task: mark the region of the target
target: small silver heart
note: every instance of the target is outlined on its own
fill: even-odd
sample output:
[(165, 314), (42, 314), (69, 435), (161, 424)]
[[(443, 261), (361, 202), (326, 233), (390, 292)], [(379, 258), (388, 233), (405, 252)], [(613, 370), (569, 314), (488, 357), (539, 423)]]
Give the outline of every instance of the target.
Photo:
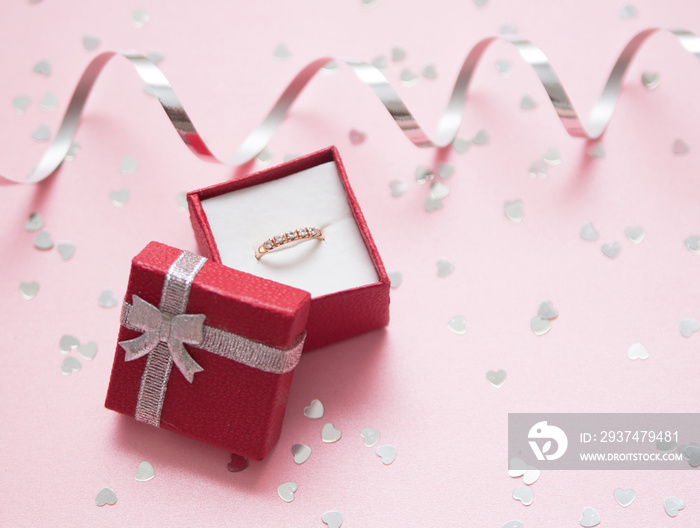
[(423, 67), (421, 71), (421, 74), (427, 79), (433, 80), (437, 78), (437, 74), (436, 67), (435, 65), (431, 63)]
[(117, 301), (113, 294), (112, 290), (105, 290), (100, 293), (98, 299), (98, 303), (100, 307), (110, 308), (116, 306)]
[(362, 0), (362, 4), (364, 8), (369, 9), (374, 8), (378, 0)]
[(544, 163), (550, 166), (555, 166), (561, 164), (561, 159), (558, 150), (554, 147), (550, 147), (543, 156), (542, 159)]
[(474, 0), (475, 5), (478, 7), (482, 7), (486, 5), (488, 1), (489, 0)]
[(548, 333), (551, 329), (551, 323), (549, 320), (543, 319), (538, 316), (536, 316), (531, 319), (531, 328), (533, 332), (536, 336), (540, 336)]
[(132, 25), (137, 29), (142, 29), (146, 23), (150, 21), (150, 13), (143, 9), (133, 10), (131, 19)]
[(322, 522), (326, 524), (330, 528), (340, 528), (342, 524), (342, 514), (338, 511), (326, 511), (322, 516)]
[(523, 220), (523, 202), (520, 200), (516, 200), (512, 201), (506, 201), (504, 204), (504, 212), (506, 217), (513, 222), (518, 223)]
[(503, 35), (514, 34), (518, 33), (518, 30), (516, 25), (511, 23), (506, 23), (501, 25), (500, 29), (500, 33)]
[(22, 295), (25, 299), (30, 300), (35, 297), (39, 290), (39, 283), (35, 281), (30, 282), (20, 282), (20, 291)]
[(150, 463), (146, 461), (139, 462), (139, 466), (135, 474), (135, 480), (141, 482), (145, 482), (150, 480), (154, 478), (155, 474), (154, 468)]
[(372, 66), (373, 66), (379, 70), (383, 70), (386, 69), (387, 65), (386, 58), (383, 56), (379, 56), (375, 58), (371, 61)]
[(520, 108), (524, 110), (528, 110), (536, 108), (537, 104), (535, 100), (529, 95), (525, 94), (522, 98), (520, 102)]
[(434, 179), (434, 173), (429, 167), (423, 166), (416, 167), (415, 176), (416, 181), (420, 184), (424, 184)]
[(80, 146), (78, 143), (72, 142), (66, 154), (65, 159), (67, 161), (71, 161), (74, 159), (80, 148)]
[(433, 181), (430, 186), (429, 197), (435, 200), (440, 200), (448, 196), (450, 191), (448, 186), (439, 181)]
[(491, 370), (486, 373), (486, 378), (494, 387), (498, 388), (502, 386), (505, 382), (506, 378), (506, 371), (501, 369), (497, 371), (491, 371)]
[(689, 338), (692, 334), (700, 329), (700, 324), (696, 320), (689, 318), (684, 318), (680, 320), (679, 327), (680, 332), (683, 337)]
[(543, 301), (540, 305), (538, 309), (538, 315), (541, 319), (552, 320), (557, 318), (559, 314), (558, 310), (555, 309), (550, 301)]
[(178, 207), (179, 210), (184, 212), (188, 210), (187, 197), (186, 193), (185, 192), (181, 192), (176, 194), (176, 199)]
[(535, 482), (540, 477), (540, 471), (533, 466), (529, 465), (523, 460), (517, 457), (509, 458), (508, 469), (509, 477), (516, 478), (523, 476), (525, 483), (529, 485)]
[(634, 244), (638, 244), (644, 239), (645, 235), (644, 229), (641, 227), (627, 227), (624, 232), (627, 238)]
[(307, 417), (313, 419), (319, 419), (323, 417), (324, 413), (324, 407), (321, 401), (317, 399), (313, 399), (308, 406), (304, 408), (303, 414)]
[(633, 489), (626, 489), (618, 488), (614, 490), (614, 497), (617, 502), (623, 507), (627, 507), (632, 504), (635, 498), (635, 493)]
[(400, 180), (392, 180), (389, 185), (390, 185), (391, 193), (392, 197), (398, 197), (402, 195), (406, 192), (408, 187), (406, 183)]
[(530, 468), (523, 476), (523, 481), (527, 486), (531, 485), (537, 481), (541, 475), (541, 471), (535, 468)]
[(296, 482), (286, 482), (278, 486), (278, 493), (280, 497), (286, 502), (292, 502), (294, 499), (294, 494), (298, 488)]
[(37, 249), (44, 250), (48, 250), (53, 247), (54, 243), (48, 231), (43, 230), (36, 234), (34, 241), (34, 245)]
[(332, 443), (336, 442), (340, 439), (342, 435), (340, 431), (334, 427), (332, 423), (325, 423), (322, 429), (321, 435), (323, 443)]
[(32, 137), (38, 141), (46, 141), (50, 139), (51, 135), (49, 127), (46, 123), (41, 123), (32, 133)]
[(33, 70), (35, 72), (47, 76), (51, 74), (51, 68), (50, 63), (46, 60), (41, 60), (34, 65)]
[(479, 145), (483, 146), (488, 144), (490, 140), (490, 137), (487, 131), (483, 128), (480, 128), (472, 139), (472, 141), (475, 145)]
[(587, 155), (591, 158), (602, 158), (606, 155), (602, 144), (598, 142), (588, 147), (587, 151)]
[(453, 141), (452, 145), (454, 150), (459, 153), (463, 153), (468, 150), (471, 145), (471, 141), (463, 137), (457, 136)]
[(284, 44), (279, 44), (274, 50), (273, 54), (275, 58), (282, 61), (287, 60), (291, 58), (291, 54), (287, 48)]
[(376, 455), (380, 457), (383, 464), (385, 465), (389, 465), (393, 463), (396, 457), (397, 453), (397, 448), (392, 445), (387, 444), (377, 447), (375, 451)]
[(661, 452), (666, 453), (674, 452), (678, 446), (675, 441), (671, 440), (667, 442), (662, 439), (661, 440), (657, 440), (656, 445), (657, 451)]
[(66, 334), (61, 337), (59, 343), (59, 348), (62, 353), (66, 354), (75, 349), (79, 347), (80, 344), (78, 339), (75, 336)]
[(125, 155), (122, 159), (120, 169), (121, 174), (127, 175), (135, 173), (138, 168), (138, 164), (136, 160), (133, 156), (129, 155)]
[(424, 208), (426, 212), (432, 212), (436, 210), (442, 209), (443, 205), (442, 199), (433, 197), (428, 195), (424, 203)]
[(51, 111), (57, 108), (58, 102), (56, 95), (53, 93), (48, 93), (39, 101), (39, 107), (44, 110)]
[(442, 179), (446, 179), (450, 178), (453, 174), (454, 170), (454, 166), (448, 163), (444, 162), (439, 162), (437, 165), (437, 172), (438, 176)]
[(668, 497), (664, 499), (664, 509), (667, 514), (671, 517), (676, 517), (680, 510), (684, 509), (685, 505), (684, 501), (677, 497)]
[(641, 78), (642, 83), (648, 90), (652, 90), (656, 88), (661, 83), (660, 77), (658, 73), (650, 72), (643, 72)]
[(352, 145), (358, 145), (363, 143), (366, 139), (366, 134), (360, 131), (353, 129), (349, 132), (349, 138)]
[(23, 114), (26, 110), (31, 101), (29, 97), (25, 95), (21, 95), (13, 98), (12, 103), (15, 110), (17, 114)]
[(371, 427), (366, 427), (362, 429), (360, 434), (364, 441), (364, 445), (367, 447), (372, 447), (377, 444), (380, 438), (380, 431), (375, 428)]
[(700, 254), (700, 235), (692, 235), (685, 239), (684, 243), (687, 249), (693, 253)]
[(411, 71), (407, 68), (404, 68), (401, 72), (400, 77), (401, 83), (405, 86), (412, 86), (416, 84), (419, 78)]
[(291, 451), (293, 455), (293, 459), (296, 464), (300, 465), (307, 461), (311, 454), (311, 448), (303, 444), (295, 444), (291, 447)]
[(510, 61), (506, 60), (499, 60), (495, 62), (495, 66), (499, 73), (504, 77), (510, 75), (512, 69), (512, 65)]
[(675, 138), (673, 145), (672, 150), (674, 154), (684, 154), (689, 153), (690, 147), (684, 140), (680, 138)]
[(511, 520), (503, 524), (501, 528), (524, 528), (524, 526), (522, 522), (518, 520)]
[(437, 262), (437, 275), (440, 277), (444, 277), (450, 274), (454, 271), (454, 264), (446, 259), (439, 259)]
[(601, 246), (601, 249), (604, 255), (612, 259), (616, 258), (619, 254), (621, 247), (617, 241), (612, 243), (606, 243)]
[(399, 62), (405, 59), (406, 55), (406, 53), (404, 49), (397, 46), (396, 46), (392, 48), (391, 57), (392, 62)]
[(601, 521), (600, 517), (598, 513), (594, 508), (590, 507), (585, 507), (583, 510), (583, 515), (579, 521), (581, 525), (585, 528), (590, 528), (598, 525)]
[(56, 248), (60, 255), (63, 260), (69, 260), (74, 254), (76, 249), (75, 245), (71, 242), (67, 241), (62, 241), (57, 244)]
[(146, 53), (146, 57), (152, 62), (157, 65), (158, 64), (162, 61), (164, 57), (163, 54), (157, 51), (151, 51)]
[(649, 357), (649, 353), (647, 349), (640, 343), (634, 343), (628, 348), (627, 355), (630, 360), (635, 360), (640, 359), (644, 360)]
[(247, 458), (237, 454), (231, 452), (229, 464), (227, 464), (227, 470), (231, 472), (240, 472), (244, 470), (249, 466), (249, 462)]
[(83, 43), (84, 47), (88, 50), (92, 50), (99, 46), (100, 42), (101, 42), (99, 38), (95, 36), (90, 35), (87, 35), (83, 36)]
[(621, 18), (626, 19), (632, 18), (636, 16), (637, 15), (637, 11), (635, 7), (630, 4), (626, 4), (622, 6), (620, 13)]
[(536, 161), (531, 164), (528, 170), (529, 175), (534, 178), (546, 178), (548, 174), (548, 170), (546, 165), (541, 159)]
[(461, 335), (466, 334), (466, 321), (464, 315), (457, 315), (448, 320), (448, 325), (449, 329), (456, 334)]
[(534, 499), (534, 494), (532, 489), (528, 486), (520, 486), (514, 490), (512, 495), (514, 499), (520, 501), (525, 506), (531, 505)]
[(390, 288), (395, 289), (399, 287), (402, 281), (402, 273), (399, 271), (396, 271), (388, 273), (388, 277), (390, 280)]
[(61, 370), (64, 375), (69, 375), (73, 372), (78, 372), (81, 368), (81, 364), (79, 360), (71, 356), (68, 356), (63, 359), (61, 366)]
[(96, 497), (96, 504), (101, 507), (106, 504), (110, 506), (116, 504), (117, 500), (116, 494), (111, 488), (105, 487), (100, 490)]
[(339, 64), (335, 61), (329, 61), (327, 64), (322, 67), (322, 72), (326, 74), (333, 74), (337, 72), (339, 68)]
[(97, 352), (97, 343), (94, 341), (89, 341), (88, 343), (78, 346), (78, 354), (82, 357), (87, 360), (92, 360), (95, 356)]
[(256, 157), (256, 159), (260, 162), (264, 163), (268, 163), (272, 158), (273, 154), (271, 150), (267, 149), (263, 149)]
[(599, 234), (595, 229), (593, 225), (589, 222), (582, 227), (580, 231), (580, 237), (585, 240), (592, 241), (598, 240)]
[(685, 459), (687, 459), (691, 467), (696, 467), (700, 466), (700, 446), (693, 444), (685, 447), (682, 451), (679, 450)]
[(122, 188), (122, 189), (111, 191), (109, 196), (113, 204), (119, 207), (124, 206), (127, 201), (129, 197), (129, 192), (127, 188)]

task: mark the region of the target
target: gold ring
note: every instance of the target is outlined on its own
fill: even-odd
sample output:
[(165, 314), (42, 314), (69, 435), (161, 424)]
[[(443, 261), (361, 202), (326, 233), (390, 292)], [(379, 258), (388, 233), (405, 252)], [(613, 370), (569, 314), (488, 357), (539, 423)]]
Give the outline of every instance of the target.
[(320, 240), (324, 240), (324, 236), (321, 229), (313, 227), (305, 227), (294, 230), (288, 231), (283, 234), (275, 236), (267, 240), (255, 250), (255, 256), (257, 260), (261, 259), (263, 255), (280, 247), (289, 243), (315, 239)]

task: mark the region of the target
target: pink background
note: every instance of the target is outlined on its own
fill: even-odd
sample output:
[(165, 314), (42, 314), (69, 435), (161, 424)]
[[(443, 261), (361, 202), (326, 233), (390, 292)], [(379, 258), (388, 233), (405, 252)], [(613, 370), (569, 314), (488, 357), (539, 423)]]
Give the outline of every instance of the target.
[[(433, 164), (435, 151), (417, 149), (404, 138), (368, 88), (360, 84), (348, 68), (313, 80), (270, 145), (273, 161), (336, 144), (388, 270), (403, 272), (403, 284), (392, 292), (392, 322), (387, 329), (306, 355), (296, 372), (281, 439), (268, 458), (237, 474), (227, 472), (228, 453), (104, 410), (103, 405), (118, 328), (119, 309), (98, 307), (97, 297), (104, 288), (123, 296), (131, 259), (150, 239), (195, 251), (188, 215), (178, 208), (177, 194), (252, 171), (206, 164), (189, 154), (126, 60), (113, 60), (97, 83), (77, 136), (80, 152), (42, 185), (0, 187), (0, 305), (4, 374), (0, 389), (0, 523), (4, 526), (324, 526), (320, 516), (329, 509), (343, 512), (343, 526), (497, 526), (516, 518), (527, 526), (576, 526), (586, 505), (599, 511), (602, 526), (696, 526), (700, 520), (700, 485), (694, 472), (545, 472), (533, 486), (534, 503), (526, 508), (510, 496), (521, 480), (509, 478), (506, 470), (507, 412), (697, 412), (700, 399), (700, 334), (683, 339), (677, 327), (681, 317), (700, 319), (699, 258), (684, 247), (684, 238), (700, 232), (700, 135), (696, 100), (700, 81), (700, 65), (668, 35), (657, 35), (634, 62), (611, 126), (603, 139), (605, 158), (589, 160), (585, 142), (567, 136), (532, 71), (505, 42), (493, 45), (477, 73), (461, 134), (468, 138), (484, 126), (491, 143), (448, 158), (455, 168), (443, 209), (428, 214), (422, 207), (429, 188), (414, 183), (415, 166)], [(469, 0), (424, 2), (380, 0), (369, 10), (358, 0), (283, 2), (43, 1), (33, 5), (24, 0), (5, 4), (0, 21), (3, 51), (0, 55), (0, 175), (26, 175), (47, 146), (30, 135), (44, 121), (55, 132), (73, 87), (86, 64), (99, 51), (130, 48), (163, 53), (162, 68), (213, 151), (231, 155), (299, 69), (318, 56), (387, 57), (386, 75), (424, 126), (433, 132), (463, 58), (476, 42), (509, 22), (546, 52), (580, 113), (587, 115), (621, 49), (637, 31), (651, 26), (679, 27), (700, 33), (700, 7), (695, 1), (636, 1), (637, 17), (622, 20), (618, 1), (490, 1), (481, 9)], [(60, 336), (67, 333), (99, 343), (98, 355), (69, 377), (61, 374)], [(78, 248), (73, 258), (63, 262), (56, 250), (38, 251), (23, 224), (31, 211), (41, 212), (54, 241), (71, 240)], [(375, 426), (399, 452), (394, 464), (385, 467), (359, 436), (365, 426)], [(545, 298), (561, 311), (549, 335), (535, 337), (528, 324)], [(558, 147), (562, 161), (545, 179), (531, 179), (527, 168), (550, 147)], [(398, 81), (403, 67), (415, 73), (432, 61), (439, 76), (407, 88)], [(515, 225), (503, 215), (503, 202), (516, 199), (524, 201), (524, 221)], [(312, 398), (321, 398), (327, 411), (323, 420), (309, 420), (301, 413)], [(314, 451), (305, 465), (295, 466), (289, 450), (293, 443), (306, 443)], [(338, 444), (322, 444), (319, 430), (328, 420), (344, 433)], [(150, 482), (136, 482), (133, 475), (142, 459), (152, 462), (157, 476)], [(687, 505), (674, 520), (663, 512), (666, 496), (681, 496)], [(104, 485), (116, 490), (118, 504), (97, 508), (94, 497)], [(635, 503), (623, 509), (612, 497), (615, 487), (635, 489)], [(292, 503), (282, 502), (275, 488), (287, 480), (300, 486)], [(142, 30), (133, 29), (129, 17), (137, 7), (150, 11), (151, 19)], [(625, 352), (636, 341), (649, 349), (648, 360), (629, 361)], [(647, 237), (637, 246), (625, 239), (624, 228), (643, 225)], [(598, 242), (582, 241), (578, 230), (590, 220), (602, 235)], [(19, 282), (36, 280), (42, 285), (30, 302), (20, 296)], [(639, 80), (644, 71), (659, 72), (662, 85), (649, 92)], [(466, 317), (467, 334), (452, 334), (446, 322), (458, 313)], [(484, 375), (499, 368), (508, 371), (505, 385), (494, 389)], [(33, 101), (22, 116), (12, 109), (11, 98), (25, 93)], [(112, 205), (108, 193), (125, 187), (131, 194), (124, 208)], [(125, 154), (138, 160), (138, 172), (123, 176), (118, 168)], [(616, 241), (623, 247), (617, 260), (602, 255), (599, 244)], [(59, 109), (45, 112), (37, 105), (48, 91), (57, 95)], [(396, 178), (409, 184), (405, 195), (393, 199), (388, 183)], [(675, 156), (670, 149), (676, 136), (690, 144), (690, 153)], [(47, 78), (31, 71), (40, 59), (48, 59), (53, 71)], [(451, 276), (437, 277), (438, 258), (455, 263)], [(503, 78), (493, 65), (502, 58), (512, 62), (512, 75)], [(101, 38), (99, 48), (89, 52), (81, 45), (84, 34)], [(388, 59), (393, 45), (402, 46), (408, 57), (398, 64)], [(533, 111), (520, 110), (519, 101), (528, 92), (539, 104)], [(287, 45), (292, 59), (282, 62), (272, 55), (278, 44)], [(350, 145), (351, 128), (368, 134), (363, 145)]]

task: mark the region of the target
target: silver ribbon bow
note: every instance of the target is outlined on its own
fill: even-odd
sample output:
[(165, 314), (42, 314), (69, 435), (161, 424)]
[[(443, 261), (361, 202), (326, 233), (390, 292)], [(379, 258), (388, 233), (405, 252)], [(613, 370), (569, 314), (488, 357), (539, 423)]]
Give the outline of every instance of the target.
[(163, 312), (138, 296), (133, 295), (133, 304), (128, 313), (127, 321), (129, 326), (144, 333), (137, 338), (120, 342), (120, 346), (125, 350), (125, 361), (130, 361), (143, 357), (155, 349), (160, 342), (166, 343), (173, 361), (185, 378), (192, 384), (195, 374), (204, 370), (191, 356), (186, 349), (184, 343), (196, 346), (201, 345), (204, 339), (204, 326), (205, 314), (189, 314), (171, 315)]

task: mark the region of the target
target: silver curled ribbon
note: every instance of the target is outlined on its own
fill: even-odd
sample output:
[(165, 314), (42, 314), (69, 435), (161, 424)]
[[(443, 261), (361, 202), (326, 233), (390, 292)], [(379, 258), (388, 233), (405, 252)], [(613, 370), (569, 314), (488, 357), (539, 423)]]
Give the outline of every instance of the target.
[[(621, 90), (622, 81), (632, 60), (646, 40), (657, 32), (665, 31), (675, 36), (682, 48), (692, 54), (700, 61), (700, 37), (683, 29), (650, 28), (637, 33), (621, 52), (609, 76), (602, 93), (593, 108), (587, 126), (581, 121), (562, 84), (543, 51), (526, 39), (515, 36), (488, 37), (478, 42), (466, 56), (456, 80), (447, 106), (438, 123), (436, 139), (432, 140), (419, 124), (380, 70), (363, 60), (337, 59), (351, 68), (359, 79), (371, 89), (409, 140), (418, 147), (447, 147), (453, 142), (461, 125), (469, 86), (474, 73), (484, 53), (494, 41), (506, 41), (514, 46), (522, 59), (530, 65), (542, 84), (562, 124), (569, 135), (590, 140), (599, 138), (608, 126)], [(181, 139), (194, 154), (207, 161), (232, 166), (244, 164), (259, 154), (269, 142), (287, 114), (291, 106), (311, 79), (326, 65), (336, 59), (326, 57), (315, 60), (302, 69), (285, 89), (263, 121), (244, 140), (234, 155), (225, 160), (214, 155), (201, 137), (164, 74), (150, 59), (136, 52), (110, 52), (102, 53), (93, 59), (84, 71), (73, 94), (56, 136), (32, 172), (25, 178), (2, 177), (17, 183), (37, 183), (48, 177), (60, 166), (69, 150), (88, 96), (105, 65), (115, 56), (124, 57), (130, 62), (148, 90), (156, 96)]]
[(205, 314), (185, 314), (192, 283), (207, 260), (184, 250), (170, 267), (165, 277), (159, 308), (133, 294), (133, 304), (124, 303), (121, 315), (121, 326), (143, 333), (139, 337), (118, 343), (125, 351), (125, 362), (148, 356), (141, 381), (135, 414), (137, 420), (158, 427), (173, 363), (191, 384), (194, 379), (194, 375), (204, 369), (189, 355), (184, 343), (262, 371), (279, 374), (291, 371), (299, 362), (305, 337), (305, 333), (288, 349), (280, 349), (259, 343), (238, 335), (205, 325)]

